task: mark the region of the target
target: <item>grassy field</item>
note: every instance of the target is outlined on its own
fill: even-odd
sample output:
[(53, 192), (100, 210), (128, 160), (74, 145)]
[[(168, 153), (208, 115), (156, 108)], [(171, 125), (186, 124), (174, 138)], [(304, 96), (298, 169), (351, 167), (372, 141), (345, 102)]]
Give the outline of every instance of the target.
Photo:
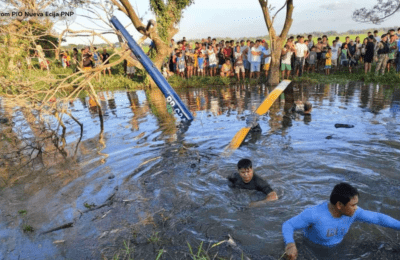
[[(360, 37), (360, 41), (362, 44), (363, 40), (367, 37), (367, 34), (350, 34), (352, 35), (346, 34), (342, 34), (344, 35), (337, 35), (342, 43), (345, 42), (346, 35), (347, 36), (351, 37), (349, 38), (355, 40), (355, 39), (358, 35)], [(335, 36), (329, 36), (328, 39), (329, 44), (332, 45), (333, 40), (336, 38), (336, 34)], [(312, 38), (315, 44), (319, 36), (320, 37), (322, 38), (322, 35), (317, 36), (313, 35), (316, 36)], [(194, 40), (189, 40), (189, 42), (194, 48)], [(378, 35), (380, 36), (386, 32), (383, 31), (379, 31)], [(245, 40), (249, 39), (253, 40), (255, 38), (251, 37), (248, 37), (250, 38), (242, 38)], [(302, 35), (307, 39), (308, 34), (300, 34), (298, 35)]]

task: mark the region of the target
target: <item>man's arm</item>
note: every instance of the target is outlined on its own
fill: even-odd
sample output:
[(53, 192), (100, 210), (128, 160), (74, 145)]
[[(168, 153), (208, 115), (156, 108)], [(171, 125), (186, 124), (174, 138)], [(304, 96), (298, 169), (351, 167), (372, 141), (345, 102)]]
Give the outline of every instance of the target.
[(310, 226), (314, 224), (313, 214), (312, 213), (312, 209), (307, 209), (298, 215), (290, 219), (283, 223), (282, 228), (282, 232), (286, 246), (285, 249), (286, 254), (289, 260), (295, 260), (297, 257), (298, 253), (293, 236), (294, 231), (296, 230), (305, 228)]
[(381, 213), (364, 210), (360, 208), (357, 209), (355, 221), (358, 221), (367, 223), (376, 224), (385, 227), (394, 228), (392, 229), (400, 230), (400, 221), (397, 220), (387, 215)]
[(272, 55), (273, 54), (268, 54), (268, 51), (267, 50), (263, 52), (263, 58), (271, 57)]
[(265, 199), (258, 201), (251, 202), (249, 205), (249, 207), (258, 207), (263, 205), (268, 202), (278, 200), (278, 197), (275, 191), (271, 191), (266, 197)]
[(308, 58), (308, 57), (310, 53), (308, 50), (308, 47), (305, 51), (305, 55), (304, 53), (305, 59)]
[(265, 194), (268, 195), (263, 200), (252, 202), (248, 205), (251, 207), (256, 207), (261, 206), (268, 202), (277, 200), (278, 198), (277, 194), (276, 193), (265, 180), (262, 179), (257, 176), (256, 183), (256, 190), (261, 191)]
[[(227, 177), (228, 181), (229, 181), (228, 184), (229, 187), (233, 188), (235, 187), (235, 183), (237, 180), (236, 176), (234, 175), (236, 174), (231, 174), (231, 175)], [(222, 72), (223, 70), (224, 65), (225, 67), (225, 63), (221, 69)]]

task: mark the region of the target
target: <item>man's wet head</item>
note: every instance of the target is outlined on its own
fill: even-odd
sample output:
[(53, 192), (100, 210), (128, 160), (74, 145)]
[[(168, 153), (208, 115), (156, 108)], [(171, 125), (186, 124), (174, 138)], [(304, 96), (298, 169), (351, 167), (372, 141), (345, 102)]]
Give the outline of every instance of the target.
[(253, 176), (252, 162), (248, 159), (241, 159), (238, 163), (237, 165), (240, 177), (242, 178), (243, 182), (248, 183), (252, 180)]
[(358, 198), (359, 194), (356, 188), (346, 183), (340, 183), (335, 186), (331, 194), (330, 198), (330, 202), (334, 207), (335, 211), (340, 215), (350, 216), (349, 217), (353, 216), (356, 210), (357, 210)]

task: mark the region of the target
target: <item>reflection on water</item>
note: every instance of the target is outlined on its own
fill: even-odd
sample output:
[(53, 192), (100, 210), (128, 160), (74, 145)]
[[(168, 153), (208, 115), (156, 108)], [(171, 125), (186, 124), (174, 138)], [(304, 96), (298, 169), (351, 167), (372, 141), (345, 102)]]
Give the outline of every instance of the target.
[[(173, 114), (167, 112), (165, 99), (158, 89), (143, 91), (104, 91), (98, 93), (101, 107), (100, 111), (91, 98), (79, 99), (70, 104), (72, 115), (83, 124), (82, 137), (80, 125), (71, 118), (64, 117), (66, 128), (65, 149), (70, 156), (77, 150), (75, 163), (68, 161), (61, 164), (62, 158), (43, 156), (42, 166), (31, 174), (13, 171), (13, 177), (1, 170), (0, 233), (0, 259), (32, 259), (44, 256), (54, 259), (79, 259), (86, 257), (99, 259), (101, 252), (112, 253), (111, 243), (123, 245), (121, 241), (132, 236), (131, 231), (152, 235), (153, 231), (137, 229), (137, 223), (153, 223), (147, 228), (154, 228), (166, 236), (170, 236), (170, 253), (187, 251), (185, 239), (219, 242), (230, 234), (247, 255), (257, 260), (269, 255), (279, 259), (284, 248), (280, 224), (308, 207), (326, 201), (334, 185), (341, 181), (348, 181), (360, 189), (360, 207), (385, 213), (400, 220), (400, 178), (398, 174), (400, 148), (399, 133), (400, 90), (382, 86), (350, 83), (345, 85), (295, 85), (292, 94), (284, 92), (260, 120), (261, 132), (252, 132), (241, 147), (228, 157), (222, 157), (223, 151), (237, 131), (246, 125), (245, 117), (256, 109), (272, 89), (263, 85), (253, 87), (242, 85), (227, 87), (179, 90), (178, 94), (196, 118), (190, 125), (179, 125)], [(384, 250), (382, 245), (398, 241), (396, 231), (363, 224), (355, 224), (343, 241), (348, 247), (335, 253), (336, 259), (355, 259), (365, 254), (364, 259), (375, 259), (378, 249), (382, 256), (394, 260), (398, 249)], [(245, 157), (252, 159), (255, 171), (269, 182), (281, 199), (261, 208), (251, 209), (246, 206), (250, 201), (259, 199), (260, 195), (256, 192), (228, 189), (225, 178), (234, 171), (238, 160)], [(6, 105), (1, 99), (0, 116), (10, 118), (14, 125), (0, 125), (0, 131), (6, 131), (16, 140), (42, 138), (41, 124), (34, 112)], [(313, 105), (312, 116), (305, 116), (289, 112), (293, 102), (310, 101)], [(307, 259), (307, 245), (300, 234), (296, 234), (302, 259)], [(40, 233), (73, 221), (74, 227), (44, 235)], [(52, 141), (43, 140), (41, 149), (44, 154), (55, 149)], [(27, 222), (37, 230), (29, 236), (21, 231)], [(356, 125), (351, 129), (335, 129), (335, 123)], [(103, 207), (90, 211), (84, 207), (85, 203)], [(63, 133), (55, 121), (49, 125), (59, 134)], [(26, 219), (18, 215), (20, 208), (28, 211)], [(136, 237), (137, 248), (147, 248)], [(101, 133), (99, 113), (104, 121), (104, 129)], [(10, 143), (1, 141), (2, 149), (8, 149)], [(65, 240), (64, 245), (53, 244), (54, 240)], [(7, 166), (4, 154), (2, 152), (2, 166)]]

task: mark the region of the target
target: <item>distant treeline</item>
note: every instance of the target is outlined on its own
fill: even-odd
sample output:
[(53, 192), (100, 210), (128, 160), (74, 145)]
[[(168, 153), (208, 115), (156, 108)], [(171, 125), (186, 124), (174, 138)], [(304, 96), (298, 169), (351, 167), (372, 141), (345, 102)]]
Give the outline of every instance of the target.
[[(321, 32), (323, 31), (316, 31), (304, 33), (294, 34), (289, 34), (288, 37), (292, 36), (296, 37), (298, 35), (304, 35), (302, 36), (313, 35), (314, 37), (318, 37), (323, 35), (332, 36), (348, 35), (365, 34), (377, 30), (381, 33), (382, 32), (386, 32), (391, 29), (395, 29), (397, 33), (397, 30), (400, 26), (400, 25), (396, 25), (398, 26), (389, 27), (373, 28), (358, 30), (349, 30), (345, 32), (329, 31)], [(249, 37), (232, 38), (230, 37), (215, 37), (211, 35), (209, 35), (213, 38), (216, 38), (218, 42), (222, 40), (228, 41), (229, 40), (239, 41), (243, 39), (254, 41), (257, 39), (265, 39), (269, 40), (269, 35), (259, 36), (253, 37), (255, 36)], [(202, 38), (199, 38), (195, 39), (186, 39), (187, 41), (192, 42), (201, 42)], [(180, 39), (174, 38), (176, 42), (182, 40)], [(207, 39), (208, 36), (203, 38)]]
[[(65, 49), (69, 49), (78, 48), (76, 49), (80, 50), (87, 46), (88, 45), (80, 44), (70, 44), (68, 45), (63, 45), (62, 48)], [(103, 44), (94, 44), (93, 47), (96, 47), (101, 50), (105, 47), (108, 49), (109, 48), (110, 48), (107, 43), (106, 45), (105, 43)], [(119, 42), (115, 42), (113, 46), (117, 48), (120, 47), (120, 43)], [(149, 44), (147, 43), (143, 43), (142, 46), (149, 46)]]
[[(80, 50), (86, 47), (88, 45), (82, 44), (70, 44), (66, 45), (61, 45), (62, 49), (69, 49), (78, 48), (76, 49)], [(110, 48), (109, 47), (107, 44), (96, 44), (94, 45), (93, 46), (93, 47), (97, 47), (98, 49), (102, 49), (104, 47)]]

